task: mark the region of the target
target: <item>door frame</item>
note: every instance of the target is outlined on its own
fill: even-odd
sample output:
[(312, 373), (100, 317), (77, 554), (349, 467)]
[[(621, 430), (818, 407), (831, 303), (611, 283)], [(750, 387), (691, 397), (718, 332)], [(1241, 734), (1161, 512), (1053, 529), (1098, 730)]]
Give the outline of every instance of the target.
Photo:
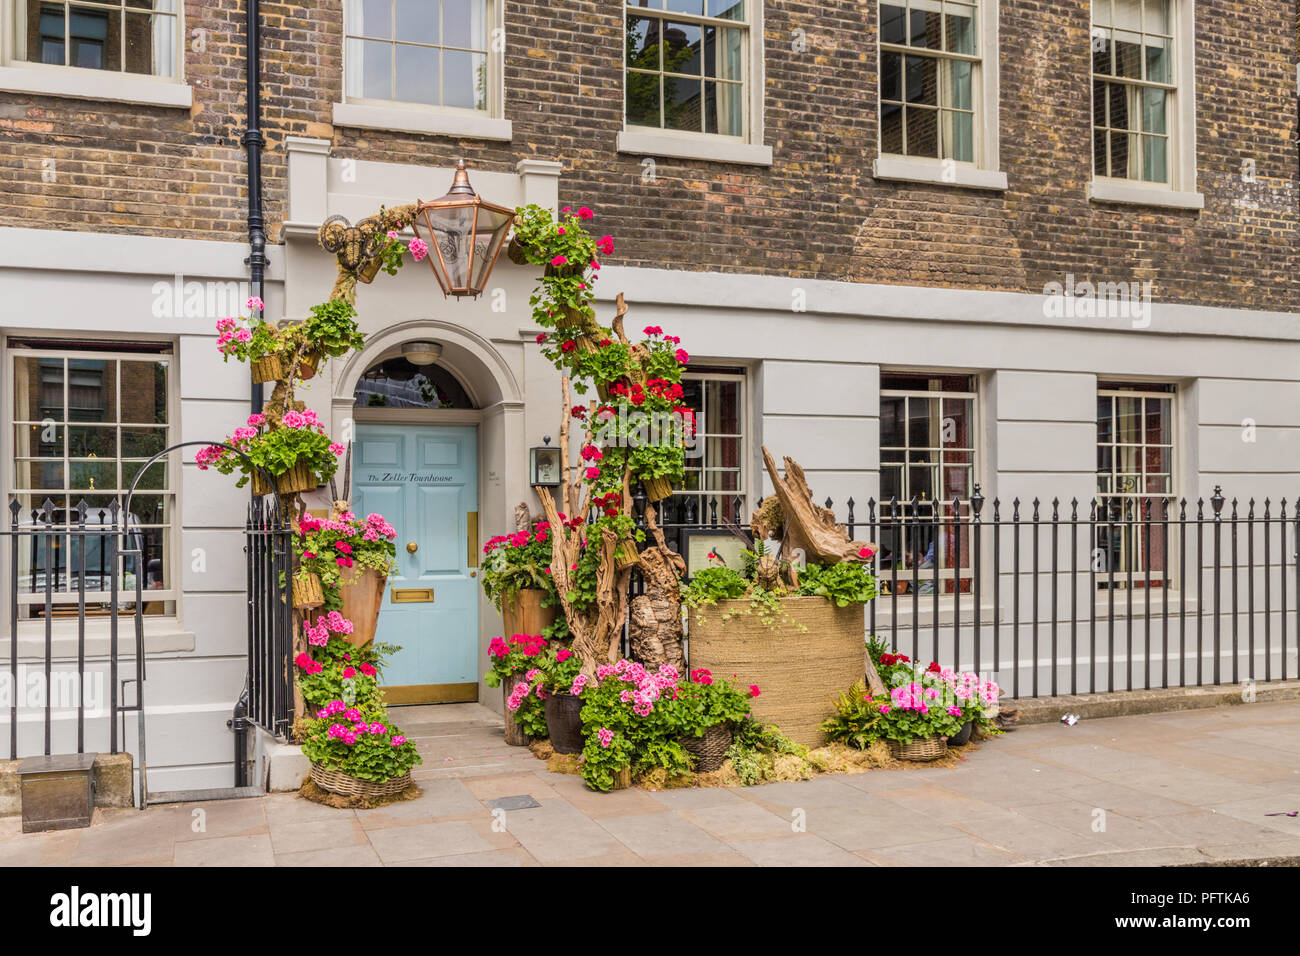
[[(482, 427), (483, 414), (481, 410), (449, 409), (389, 408), (380, 406), (354, 408), (353, 420), (355, 425), (418, 426), (430, 427), (445, 426), (473, 426), (475, 430), (476, 478), (475, 494), (481, 512), (484, 489), (484, 476), (482, 446)], [(479, 682), (462, 684), (432, 685), (399, 685), (384, 689), (385, 698), (390, 705), (456, 703), (479, 701)], [(482, 624), (481, 620), (473, 636), (477, 647)], [(434, 700), (425, 699), (431, 688), (439, 688), (434, 694)], [(355, 478), (354, 474), (348, 477), (350, 489)], [(481, 599), (481, 589), (477, 596)]]

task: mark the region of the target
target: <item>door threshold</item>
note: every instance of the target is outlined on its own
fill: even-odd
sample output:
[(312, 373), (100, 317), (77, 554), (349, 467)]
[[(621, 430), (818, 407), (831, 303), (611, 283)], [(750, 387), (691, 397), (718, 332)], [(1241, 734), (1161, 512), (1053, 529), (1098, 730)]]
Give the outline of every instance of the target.
[(265, 796), (264, 792), (258, 786), (215, 788), (153, 792), (148, 794), (145, 807), (155, 805), (181, 803), (214, 801), (230, 799), (239, 799)]
[(478, 701), (478, 682), (465, 683), (406, 685), (385, 686), (381, 688), (385, 703), (391, 706), (474, 702)]

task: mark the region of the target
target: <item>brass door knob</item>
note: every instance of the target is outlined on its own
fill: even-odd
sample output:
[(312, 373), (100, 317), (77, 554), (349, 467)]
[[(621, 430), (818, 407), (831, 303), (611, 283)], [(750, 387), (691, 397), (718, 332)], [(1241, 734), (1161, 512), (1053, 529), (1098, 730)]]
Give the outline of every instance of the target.
[(415, 554), (418, 550), (418, 544), (413, 541), (407, 543), (406, 548), (409, 554)]

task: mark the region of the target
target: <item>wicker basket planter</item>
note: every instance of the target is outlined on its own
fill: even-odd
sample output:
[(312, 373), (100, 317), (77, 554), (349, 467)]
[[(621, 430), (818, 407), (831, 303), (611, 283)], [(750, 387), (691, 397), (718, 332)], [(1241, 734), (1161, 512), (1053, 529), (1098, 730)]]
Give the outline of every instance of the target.
[(840, 609), (823, 596), (783, 597), (779, 617), (768, 626), (745, 599), (718, 602), (689, 617), (688, 650), (690, 669), (706, 668), (719, 678), (732, 679), (742, 689), (757, 684), (761, 695), (751, 701), (754, 718), (777, 726), (790, 740), (814, 747), (826, 743), (820, 724), (835, 713), (833, 701), (840, 692), (865, 678), (866, 664), (864, 609), (856, 603)]
[(253, 383), (263, 383), (271, 381), (276, 381), (282, 378), (284, 373), (283, 365), (278, 355), (273, 354), (251, 361), (250, 365)]
[(412, 779), (409, 771), (400, 777), (379, 783), (353, 777), (338, 770), (326, 768), (319, 764), (311, 764), (310, 777), (320, 788), (330, 792), (347, 796), (379, 797), (399, 794), (411, 785)]
[(363, 283), (371, 283), (377, 275), (383, 265), (383, 261), (381, 256), (376, 255), (361, 267), (357, 275), (358, 280)]
[(274, 487), (268, 484), (258, 468), (251, 471), (253, 493), (259, 496), (269, 494), (273, 491), (279, 494), (291, 494), (315, 489), (317, 485), (315, 474), (304, 464), (298, 463), (287, 471), (274, 477)]
[(966, 744), (970, 741), (973, 730), (973, 721), (967, 721), (959, 732), (948, 739), (948, 746), (961, 746)]
[(544, 705), (549, 739), (555, 752), (562, 754), (576, 754), (582, 751), (584, 743), (581, 718), (582, 700), (569, 694), (554, 694), (544, 699)]
[(892, 754), (896, 759), (915, 762), (929, 762), (944, 756), (947, 752), (947, 739), (940, 737), (930, 737), (932, 738), (914, 739), (910, 744), (903, 744), (893, 740), (888, 740), (888, 745)]
[(666, 478), (653, 477), (642, 479), (642, 484), (649, 502), (656, 502), (668, 498), (672, 493), (672, 483)]
[(318, 607), (324, 604), (323, 590), (321, 581), (318, 575), (313, 573), (306, 573), (293, 577), (292, 584), (293, 606), (298, 609), (310, 609)]
[(523, 676), (513, 677), (506, 678), (502, 683), (504, 724), (506, 743), (511, 746), (527, 746), (529, 741), (528, 736), (515, 719), (514, 713), (508, 707), (508, 700), (515, 686), (523, 681)]
[(622, 570), (636, 564), (639, 559), (639, 552), (635, 540), (626, 537), (618, 543), (614, 555), (617, 570)]
[(548, 593), (540, 589), (522, 589), (512, 598), (503, 598), (501, 608), (504, 632), (507, 638), (516, 634), (539, 635), (547, 627), (554, 623), (558, 615), (558, 606), (542, 607), (542, 601)]
[(702, 773), (717, 771), (725, 761), (727, 751), (731, 744), (733, 737), (731, 730), (726, 725), (716, 725), (706, 729), (703, 735), (697, 737), (681, 738), (680, 742), (683, 749), (695, 758), (695, 771)]
[(527, 256), (528, 248), (516, 238), (512, 236), (506, 247), (506, 256), (509, 260), (517, 265), (528, 265), (529, 263)]

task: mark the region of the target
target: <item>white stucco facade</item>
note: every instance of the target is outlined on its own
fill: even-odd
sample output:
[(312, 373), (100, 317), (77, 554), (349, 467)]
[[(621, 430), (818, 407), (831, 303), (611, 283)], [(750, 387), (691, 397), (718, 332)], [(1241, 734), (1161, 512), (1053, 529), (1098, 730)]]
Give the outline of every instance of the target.
[[(750, 507), (771, 488), (761, 470), (760, 447), (802, 462), (818, 499), (831, 497), (840, 515), (851, 496), (863, 521), (866, 500), (881, 493), (881, 370), (968, 373), (977, 381), (975, 477), (987, 499), (1089, 499), (1096, 494), (1098, 381), (1160, 382), (1176, 385), (1173, 485), (1177, 497), (1208, 497), (1220, 484), (1228, 496), (1293, 500), (1300, 491), (1300, 316), (1156, 303), (1146, 325), (1127, 318), (1050, 318), (1042, 295), (902, 287), (761, 276), (608, 267), (600, 273), (597, 309), (612, 316), (614, 294), (624, 292), (631, 308), (628, 329), (656, 324), (681, 337), (694, 363), (744, 369), (745, 468)], [(246, 281), (244, 244), (0, 228), (0, 330), (7, 337), (169, 340), (174, 350), (172, 441), (218, 440), (242, 422), (250, 407), (247, 369), (221, 360), (206, 305), (190, 314), (169, 289)], [(357, 307), (368, 345), (361, 353), (330, 363), (297, 393), (346, 441), (357, 420), (352, 397), (359, 376), (411, 340), (433, 340), (444, 347), (440, 363), (462, 382), (476, 409), (365, 412), (362, 419), (478, 425), (480, 539), (512, 529), (515, 504), (534, 500), (528, 485), (528, 449), (558, 431), (559, 376), (538, 351), (528, 301), (534, 275), (502, 257), (482, 299), (445, 300), (422, 263), (359, 288)], [(177, 465), (175, 563), (180, 594), (173, 614), (149, 619), (146, 704), (151, 790), (229, 786), (232, 779), (229, 716), (244, 683), (246, 634), (242, 526), (247, 497), (227, 477)], [(281, 245), (272, 247), (266, 314), (272, 320), (300, 318), (326, 295), (334, 278), (334, 257), (318, 248), (315, 231), (330, 214), (357, 220), (388, 206), (443, 194), (452, 170), (331, 159), (323, 141), (289, 139), (290, 196)], [(555, 205), (566, 198), (561, 164), (525, 160), (516, 174), (470, 172), (475, 189), (496, 203)], [(32, 661), (43, 653), (44, 631), (24, 621), (19, 656)], [(66, 621), (56, 622), (54, 649), (65, 667), (76, 651)], [(6, 420), (0, 458), (13, 460), (12, 388), (5, 386)], [(103, 620), (91, 621), (92, 666), (102, 668), (106, 652)], [(481, 601), (480, 650), (500, 629), (497, 614)], [(39, 741), (39, 714), (20, 726), (24, 741)], [(500, 694), (481, 689), (482, 702), (500, 708)], [(62, 713), (58, 732), (65, 741), (71, 721)], [(133, 747), (136, 730), (129, 719), (124, 740)], [(7, 736), (8, 708), (2, 708), (0, 734)], [(8, 664), (8, 642), (0, 640), (0, 660)], [(324, 491), (308, 504), (327, 505)]]

